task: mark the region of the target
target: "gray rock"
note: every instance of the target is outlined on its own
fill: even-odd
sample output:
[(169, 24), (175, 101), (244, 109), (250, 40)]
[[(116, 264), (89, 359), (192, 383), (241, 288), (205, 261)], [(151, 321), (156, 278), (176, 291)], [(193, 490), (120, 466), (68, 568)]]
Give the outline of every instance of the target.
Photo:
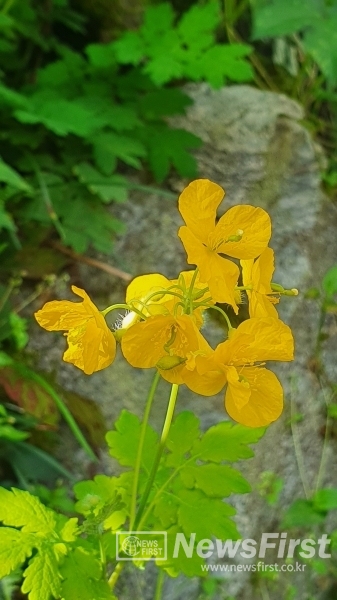
[[(221, 211), (235, 204), (252, 204), (269, 210), (273, 224), (272, 246), (276, 254), (276, 272), (274, 280), (287, 287), (298, 287), (301, 293), (299, 297), (281, 299), (280, 315), (293, 329), (296, 342), (296, 358), (292, 364), (273, 365), (285, 388), (286, 403), (283, 418), (268, 428), (265, 438), (256, 446), (256, 458), (239, 465), (255, 490), (252, 494), (232, 499), (238, 511), (237, 520), (242, 537), (259, 540), (262, 532), (277, 532), (280, 514), (296, 498), (303, 497), (304, 493), (298, 466), (299, 461), (306, 489), (314, 490), (324, 445), (320, 429), (325, 423), (325, 400), (329, 395), (328, 388), (322, 388), (309, 363), (316, 353), (320, 318), (320, 312), (314, 301), (305, 298), (305, 291), (318, 283), (327, 269), (337, 261), (336, 233), (337, 217), (336, 209), (320, 190), (320, 154), (306, 129), (299, 122), (304, 116), (303, 110), (297, 103), (282, 95), (259, 91), (247, 86), (235, 86), (215, 91), (203, 85), (189, 85), (186, 89), (195, 102), (186, 116), (174, 119), (174, 124), (201, 136), (205, 145), (196, 152), (200, 176), (213, 180), (226, 189), (226, 198)], [(160, 272), (171, 278), (187, 266), (184, 251), (175, 233), (182, 222), (174, 201), (160, 195), (135, 192), (127, 203), (114, 209), (114, 214), (127, 223), (127, 233), (116, 242), (114, 256), (119, 266), (135, 275), (150, 272)], [(59, 348), (63, 342), (58, 338), (56, 349), (51, 335), (33, 328), (31, 348), (40, 351), (40, 366), (47, 370), (56, 369), (61, 384), (96, 400), (100, 405), (110, 427), (123, 406), (142, 416), (146, 394), (152, 375), (146, 371), (133, 370), (119, 357), (112, 367), (89, 378), (71, 366), (61, 363)], [(200, 418), (204, 429), (226, 418), (223, 406), (223, 394), (210, 398), (198, 397), (185, 389), (181, 389), (177, 410), (193, 410)], [(101, 307), (121, 300), (124, 296), (125, 285), (103, 273), (82, 268), (83, 285)], [(233, 573), (222, 589), (239, 600), (260, 598), (266, 583), (262, 578), (253, 578), (247, 573)], [(256, 491), (256, 485), (263, 471), (273, 471), (285, 481), (278, 506), (268, 506)], [(322, 356), (323, 366), (331, 378), (336, 376), (335, 358), (337, 342), (336, 327), (328, 326), (328, 339), (324, 342)], [(164, 417), (168, 387), (162, 382), (152, 417), (155, 427), (159, 430)], [(290, 583), (299, 585), (298, 600), (305, 598), (309, 576), (280, 577), (280, 586)], [(337, 485), (337, 475), (329, 462), (321, 481), (327, 485)], [(221, 330), (218, 322), (209, 320), (205, 331), (213, 341)], [(289, 420), (292, 413), (302, 413), (303, 419), (294, 428), (296, 452)], [(179, 193), (188, 182), (172, 177), (170, 187)], [(269, 598), (283, 598), (282, 587), (269, 589)], [(184, 593), (184, 598), (197, 598), (194, 583), (189, 592)], [(112, 472), (111, 462), (104, 456), (102, 462), (106, 472)], [(74, 445), (67, 455), (79, 456)], [(332, 442), (327, 444), (328, 461), (332, 451)], [(166, 598), (176, 597), (172, 591)], [(169, 587), (174, 589), (174, 580)]]

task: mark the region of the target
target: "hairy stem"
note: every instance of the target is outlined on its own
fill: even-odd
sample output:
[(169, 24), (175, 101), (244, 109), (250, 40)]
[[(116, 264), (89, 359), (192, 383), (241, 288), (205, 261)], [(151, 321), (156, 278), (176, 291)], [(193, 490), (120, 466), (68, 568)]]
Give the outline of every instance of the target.
[(177, 384), (173, 384), (171, 390), (168, 406), (161, 437), (155, 458), (147, 484), (147, 485), (141, 500), (134, 524), (134, 528), (137, 529), (139, 523), (146, 505), (157, 471), (163, 451), (165, 447), (168, 434), (170, 429), (178, 393), (179, 386)]

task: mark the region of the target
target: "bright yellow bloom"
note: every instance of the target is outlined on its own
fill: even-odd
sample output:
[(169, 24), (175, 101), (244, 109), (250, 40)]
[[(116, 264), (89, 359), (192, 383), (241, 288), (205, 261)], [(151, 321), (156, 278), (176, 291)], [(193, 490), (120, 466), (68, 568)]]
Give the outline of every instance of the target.
[(199, 394), (212, 395), (220, 390), (218, 372), (213, 373), (216, 377), (215, 388), (212, 384), (212, 371), (207, 378), (200, 376), (198, 368), (206, 358), (215, 353), (200, 333), (193, 319), (188, 314), (175, 317), (171, 315), (156, 315), (134, 325), (127, 329), (121, 340), (121, 346), (124, 357), (132, 366), (140, 368), (148, 368), (157, 367), (163, 378), (172, 383), (180, 384), (185, 383), (192, 389), (197, 389)]
[[(129, 285), (126, 292), (126, 303), (130, 306), (131, 310), (123, 319), (121, 323), (121, 329), (118, 337), (122, 337), (125, 333), (125, 330), (139, 321), (141, 318), (140, 312), (145, 317), (153, 316), (158, 314), (180, 316), (185, 312), (190, 314), (199, 328), (203, 325), (202, 312), (214, 303), (210, 296), (207, 286), (200, 282), (198, 273), (193, 270), (181, 272), (178, 279), (173, 280), (169, 280), (161, 274), (153, 274), (143, 275), (135, 278)], [(189, 290), (193, 280), (193, 290)], [(206, 305), (199, 306), (204, 300)], [(193, 301), (198, 304), (194, 309)]]
[(279, 417), (283, 408), (283, 391), (280, 383), (275, 374), (261, 366), (255, 364), (267, 360), (276, 360), (289, 361), (293, 359), (293, 338), (290, 328), (278, 319), (268, 317), (260, 319), (256, 318), (249, 319), (240, 324), (237, 329), (232, 331), (229, 339), (217, 347), (212, 358), (219, 366), (222, 376), (226, 380), (228, 385), (225, 397), (225, 404), (228, 414), (236, 421), (246, 426), (257, 427), (268, 425)]
[(274, 272), (274, 251), (270, 248), (266, 248), (258, 258), (254, 261), (253, 259), (240, 261), (242, 269), (243, 286), (251, 288), (246, 290), (249, 301), (249, 313), (250, 317), (263, 317), (270, 316), (278, 319), (278, 314), (276, 309), (273, 304), (278, 303), (279, 299), (274, 296), (268, 296), (268, 294), (272, 294), (271, 283), (272, 276)]
[(65, 300), (47, 302), (40, 310), (35, 313), (35, 317), (40, 326), (49, 331), (64, 331), (67, 338), (68, 348), (63, 356), (63, 360), (73, 364), (89, 375), (107, 367), (113, 362), (116, 354), (116, 341), (103, 316), (87, 295), (85, 291), (72, 285), (72, 291), (83, 299), (83, 302), (73, 302)]
[(189, 264), (197, 264), (200, 271), (200, 281), (208, 283), (211, 295), (215, 301), (227, 303), (233, 306), (234, 310), (238, 311), (235, 299), (234, 289), (237, 283), (239, 275), (239, 269), (233, 262), (219, 255), (225, 254), (234, 258), (251, 259), (260, 255), (268, 244), (271, 233), (270, 216), (262, 209), (247, 205), (232, 207), (216, 222), (216, 211), (224, 196), (224, 190), (216, 184), (206, 179), (199, 179), (191, 183), (181, 194), (179, 200), (179, 210), (187, 226), (180, 227), (178, 234), (186, 250)]

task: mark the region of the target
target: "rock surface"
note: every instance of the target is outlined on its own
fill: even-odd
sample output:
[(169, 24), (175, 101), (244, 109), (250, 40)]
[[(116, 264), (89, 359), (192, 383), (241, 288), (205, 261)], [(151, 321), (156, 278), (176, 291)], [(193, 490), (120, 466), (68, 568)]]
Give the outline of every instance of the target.
[[(200, 176), (213, 180), (226, 189), (226, 202), (222, 208), (237, 204), (251, 204), (266, 208), (271, 215), (273, 226), (272, 246), (276, 255), (276, 271), (274, 280), (287, 287), (298, 287), (302, 294), (297, 298), (284, 298), (280, 305), (280, 315), (293, 329), (296, 342), (296, 359), (293, 363), (274, 366), (285, 388), (286, 404), (283, 418), (269, 428), (256, 448), (256, 457), (240, 467), (254, 488), (263, 471), (272, 471), (285, 480), (278, 505), (269, 507), (257, 492), (233, 499), (238, 512), (237, 521), (241, 537), (259, 540), (262, 532), (278, 532), (280, 512), (296, 498), (304, 496), (298, 465), (298, 460), (306, 489), (314, 489), (322, 455), (323, 441), (320, 429), (325, 421), (325, 399), (330, 392), (322, 388), (310, 365), (315, 355), (319, 328), (320, 312), (316, 302), (305, 298), (304, 292), (319, 282), (328, 268), (337, 262), (336, 230), (337, 222), (337, 209), (322, 193), (320, 187), (319, 156), (309, 133), (300, 123), (304, 116), (302, 108), (295, 102), (282, 95), (259, 91), (247, 86), (235, 86), (215, 91), (203, 84), (187, 86), (187, 91), (195, 101), (186, 116), (175, 119), (175, 124), (200, 136), (205, 145), (196, 153)], [(171, 278), (187, 266), (184, 252), (176, 233), (181, 221), (175, 202), (163, 196), (136, 192), (130, 201), (118, 208), (118, 215), (127, 225), (127, 233), (116, 243), (115, 252), (119, 267), (135, 275), (150, 272), (160, 272)], [(60, 361), (63, 339), (35, 329), (30, 348), (39, 351), (41, 369), (56, 370), (61, 385), (98, 401), (110, 427), (123, 407), (142, 415), (145, 398), (151, 377), (150, 373), (132, 369), (119, 357), (113, 367), (89, 377)], [(177, 410), (193, 410), (200, 418), (204, 429), (226, 418), (223, 406), (223, 394), (210, 398), (195, 396), (186, 389), (181, 389)], [(83, 285), (101, 307), (124, 298), (124, 284), (92, 269), (82, 269)], [(264, 579), (251, 577), (250, 573), (231, 573), (218, 598), (233, 596), (238, 600), (252, 600), (263, 598)], [(326, 372), (336, 377), (335, 359), (337, 346), (336, 328), (326, 325), (330, 334), (324, 343), (322, 357)], [(167, 583), (167, 600), (197, 598), (196, 584), (177, 595), (178, 583), (173, 580)], [(163, 419), (168, 389), (163, 383), (152, 417), (159, 431)], [(308, 576), (301, 574), (280, 581), (280, 585), (299, 584), (302, 591), (295, 597), (299, 600), (307, 596)], [(337, 472), (330, 469), (333, 443), (327, 445), (327, 468), (323, 477), (324, 484), (337, 486)], [(222, 332), (216, 321), (210, 321), (207, 326), (209, 335), (214, 341)], [(292, 413), (304, 415), (302, 421), (296, 425), (292, 435), (289, 419)], [(179, 193), (188, 182), (172, 178), (170, 186)], [(269, 587), (269, 598), (281, 599), (280, 588)], [(78, 461), (84, 458), (73, 446), (67, 453)], [(102, 458), (106, 472), (112, 472), (108, 458)]]

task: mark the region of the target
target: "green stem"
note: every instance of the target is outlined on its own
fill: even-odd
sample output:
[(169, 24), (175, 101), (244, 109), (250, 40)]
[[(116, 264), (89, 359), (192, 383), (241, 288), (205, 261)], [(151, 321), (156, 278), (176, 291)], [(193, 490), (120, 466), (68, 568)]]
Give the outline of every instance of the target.
[(317, 493), (322, 484), (324, 479), (327, 459), (327, 453), (329, 438), (330, 438), (331, 428), (328, 411), (329, 403), (326, 397), (325, 391), (321, 385), (323, 395), (327, 410), (327, 414), (325, 430), (322, 453), (319, 467), (318, 471), (316, 484), (315, 489), (316, 493)]
[(119, 562), (111, 575), (108, 581), (108, 584), (111, 590), (113, 590), (116, 584), (122, 570), (123, 570), (125, 563), (121, 562)]
[(154, 598), (154, 600), (161, 600), (163, 587), (165, 577), (165, 573), (161, 568), (158, 573)]
[(176, 468), (169, 478), (168, 478), (157, 492), (147, 508), (147, 509), (143, 515), (139, 525), (141, 531), (144, 522), (145, 523), (147, 518), (151, 512), (156, 503), (158, 499), (169, 485), (172, 481), (186, 465), (197, 460), (200, 456), (197, 454), (191, 457), (187, 460), (183, 462), (183, 464)]
[(223, 310), (219, 307), (215, 305), (211, 306), (209, 306), (209, 309), (213, 309), (216, 310), (222, 314), (222, 315), (225, 319), (229, 330), (233, 329), (233, 328), (230, 322), (229, 318)]
[(294, 417), (294, 402), (293, 393), (291, 393), (290, 404), (291, 413), (291, 417), (290, 421), (295, 453), (298, 469), (305, 497), (308, 499), (310, 498), (310, 490), (307, 482), (305, 473), (306, 473), (302, 451), (297, 428)]
[(10, 281), (3, 294), (1, 298), (0, 299), (0, 312), (2, 311), (12, 292), (15, 288), (17, 284), (16, 284), (15, 280), (10, 280)]
[(196, 268), (192, 277), (192, 278), (188, 292), (188, 306), (190, 314), (193, 314), (193, 292), (194, 286), (199, 270), (200, 269)]
[(148, 422), (151, 409), (154, 397), (160, 377), (160, 373), (157, 370), (153, 380), (149, 392), (147, 400), (142, 424), (141, 429), (140, 436), (137, 453), (135, 468), (132, 491), (130, 514), (130, 531), (132, 531), (136, 515), (137, 494), (142, 455)]
[(130, 308), (128, 304), (115, 304), (108, 307), (102, 311), (100, 311), (103, 316), (116, 309), (121, 309), (130, 310)]
[(177, 384), (173, 384), (171, 390), (168, 406), (161, 437), (155, 458), (147, 484), (146, 488), (142, 497), (136, 517), (134, 525), (135, 531), (137, 528), (146, 505), (157, 471), (163, 451), (165, 447), (172, 420), (177, 398), (179, 387)]

